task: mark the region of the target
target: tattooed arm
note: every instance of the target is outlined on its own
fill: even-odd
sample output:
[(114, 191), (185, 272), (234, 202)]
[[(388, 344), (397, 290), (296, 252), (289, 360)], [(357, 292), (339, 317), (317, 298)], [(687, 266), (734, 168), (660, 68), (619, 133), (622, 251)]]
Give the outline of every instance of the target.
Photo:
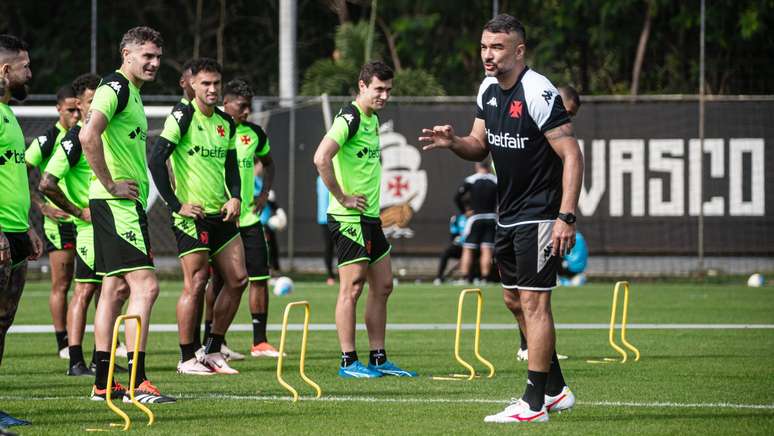
[[(546, 138), (553, 149), (563, 162), (562, 187), (562, 196), (560, 208), (560, 212), (575, 214), (583, 178), (584, 161), (571, 123), (567, 123), (550, 130), (545, 133)], [(571, 249), (575, 242), (575, 225), (568, 224), (561, 220), (556, 220), (552, 237), (554, 254), (563, 255)]]

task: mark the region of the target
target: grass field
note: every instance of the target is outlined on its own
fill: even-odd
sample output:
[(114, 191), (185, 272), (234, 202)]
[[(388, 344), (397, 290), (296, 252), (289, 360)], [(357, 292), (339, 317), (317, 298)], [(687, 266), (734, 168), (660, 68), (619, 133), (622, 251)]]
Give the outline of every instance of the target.
[[(232, 364), (241, 375), (204, 377), (180, 376), (174, 372), (178, 356), (177, 333), (151, 333), (149, 341), (148, 373), (164, 393), (180, 398), (177, 404), (154, 407), (158, 423), (150, 429), (143, 428), (143, 416), (131, 410), (134, 431), (169, 434), (497, 434), (515, 431), (511, 426), (483, 424), (483, 416), (499, 411), (511, 397), (521, 395), (527, 364), (514, 360), (519, 338), (514, 329), (483, 330), (481, 353), (495, 364), (498, 374), (492, 379), (478, 379), (471, 382), (433, 381), (429, 376), (459, 371), (453, 358), (454, 330), (417, 330), (389, 330), (387, 348), (390, 359), (421, 374), (415, 379), (342, 380), (336, 376), (339, 355), (335, 331), (310, 331), (307, 373), (323, 387), (322, 400), (309, 399), (311, 391), (296, 375), (299, 332), (291, 332), (287, 377), (307, 397), (293, 405), (274, 377), (275, 361), (254, 359)], [(638, 363), (593, 365), (585, 360), (614, 355), (607, 345), (605, 329), (559, 329), (558, 350), (571, 358), (561, 362), (565, 375), (579, 402), (572, 412), (553, 416), (546, 425), (520, 425), (518, 431), (569, 434), (774, 434), (774, 329), (630, 329), (628, 337), (643, 353)], [(92, 379), (65, 377), (66, 361), (56, 358), (53, 333), (12, 333), (8, 338), (0, 379), (0, 409), (33, 422), (32, 427), (14, 427), (21, 434), (72, 434), (116, 420), (105, 404), (87, 401)], [(633, 283), (630, 324), (774, 324), (774, 289), (724, 285)], [(389, 322), (397, 324), (449, 324), (455, 322), (458, 287), (409, 284), (398, 286), (390, 302)], [(578, 288), (559, 288), (552, 299), (557, 323), (608, 323), (612, 283), (600, 283)], [(304, 298), (312, 303), (312, 323), (332, 324), (336, 289), (312, 283), (297, 283), (295, 292), (288, 297), (272, 297), (269, 324), (280, 324), (284, 304)], [(14, 326), (50, 324), (46, 282), (28, 284)], [(164, 281), (151, 323), (174, 324), (174, 307), (181, 283)], [(511, 323), (511, 318), (501, 301), (501, 291), (495, 286), (485, 287), (484, 323)], [(251, 333), (234, 331), (228, 335), (229, 346), (244, 352), (249, 348)], [(368, 356), (367, 334), (358, 332), (358, 349), (361, 359)], [(235, 323), (250, 323), (245, 299)], [(472, 331), (466, 331), (467, 350), (471, 350)], [(92, 335), (87, 334), (84, 350), (91, 349)], [(278, 342), (279, 332), (270, 330), (270, 340)], [(303, 319), (299, 311), (291, 322), (299, 323)], [(467, 318), (473, 321), (473, 300)]]

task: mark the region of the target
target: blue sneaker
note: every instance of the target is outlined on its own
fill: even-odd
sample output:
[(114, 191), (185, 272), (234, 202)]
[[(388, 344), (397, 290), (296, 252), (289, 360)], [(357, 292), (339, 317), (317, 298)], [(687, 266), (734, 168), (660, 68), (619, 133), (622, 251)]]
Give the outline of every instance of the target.
[(363, 365), (363, 364), (358, 361), (356, 361), (348, 366), (339, 368), (338, 373), (339, 376), (345, 378), (376, 378), (381, 377), (383, 373), (372, 369)]
[(30, 425), (30, 422), (22, 419), (15, 418), (11, 416), (4, 412), (0, 411), (0, 428), (4, 428), (13, 426)]
[(417, 377), (417, 372), (404, 370), (399, 367), (389, 360), (380, 365), (375, 365), (369, 364), (368, 367), (369, 370), (376, 371), (384, 375), (388, 375), (400, 377)]

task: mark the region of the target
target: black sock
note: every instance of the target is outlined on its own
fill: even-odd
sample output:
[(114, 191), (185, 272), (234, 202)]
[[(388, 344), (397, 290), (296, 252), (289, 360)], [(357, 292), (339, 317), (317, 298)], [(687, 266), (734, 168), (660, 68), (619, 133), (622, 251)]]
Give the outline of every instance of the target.
[(99, 389), (105, 389), (107, 384), (108, 373), (110, 360), (110, 353), (106, 351), (95, 351), (96, 367), (95, 385)]
[(358, 360), (357, 352), (356, 351), (352, 351), (350, 352), (342, 352), (341, 359), (341, 366), (344, 367), (349, 366)]
[(544, 404), (544, 398), (548, 373), (544, 372), (539, 372), (528, 370), (528, 382), (522, 399), (528, 403), (532, 411), (540, 411)]
[(195, 357), (195, 352), (201, 347), (196, 345), (198, 344), (192, 343), (188, 344), (180, 344), (181, 356), (181, 362), (185, 362)]
[(552, 396), (558, 395), (562, 390), (566, 384), (558, 360), (556, 351), (555, 350), (552, 356), (546, 386), (546, 394)]
[(82, 345), (75, 345), (73, 346), (69, 346), (69, 363), (71, 367), (79, 362), (83, 362), (85, 365), (83, 354)]
[(386, 351), (383, 349), (376, 349), (370, 351), (369, 360), (370, 365), (381, 365), (387, 361)]
[(135, 362), (132, 361), (133, 353), (129, 353), (129, 364), (128, 366), (129, 374), (131, 374), (132, 366), (136, 364), (137, 368), (135, 383), (135, 388), (139, 387), (139, 385), (147, 379), (145, 371), (145, 352), (139, 351), (137, 354), (137, 361)]
[(527, 344), (527, 340), (522, 330), (520, 329), (519, 328), (520, 338), (520, 349), (525, 350), (529, 349), (528, 348)]
[(205, 353), (208, 354), (219, 352), (221, 351), (221, 347), (223, 343), (224, 336), (222, 335), (210, 334), (207, 340), (205, 347)]
[(58, 349), (59, 350), (69, 347), (68, 346), (67, 331), (56, 331), (55, 333)]
[(196, 326), (194, 330), (193, 344), (194, 346), (198, 345), (199, 346), (195, 348), (197, 349), (200, 348), (202, 344), (201, 337), (201, 324), (197, 325)]
[(257, 345), (263, 342), (267, 342), (266, 329), (267, 317), (267, 313), (253, 313), (252, 316), (253, 340), (253, 345)]
[(210, 320), (205, 320), (204, 325), (204, 333), (203, 337), (205, 341), (205, 343), (210, 336), (212, 321)]

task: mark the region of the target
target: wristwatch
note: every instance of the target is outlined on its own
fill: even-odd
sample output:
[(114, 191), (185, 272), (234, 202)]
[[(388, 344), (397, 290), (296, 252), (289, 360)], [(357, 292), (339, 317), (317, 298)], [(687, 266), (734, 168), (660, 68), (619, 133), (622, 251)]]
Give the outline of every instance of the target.
[(576, 221), (576, 217), (574, 214), (570, 213), (561, 213), (561, 211), (558, 215), (558, 219), (560, 219), (568, 224), (574, 224)]

